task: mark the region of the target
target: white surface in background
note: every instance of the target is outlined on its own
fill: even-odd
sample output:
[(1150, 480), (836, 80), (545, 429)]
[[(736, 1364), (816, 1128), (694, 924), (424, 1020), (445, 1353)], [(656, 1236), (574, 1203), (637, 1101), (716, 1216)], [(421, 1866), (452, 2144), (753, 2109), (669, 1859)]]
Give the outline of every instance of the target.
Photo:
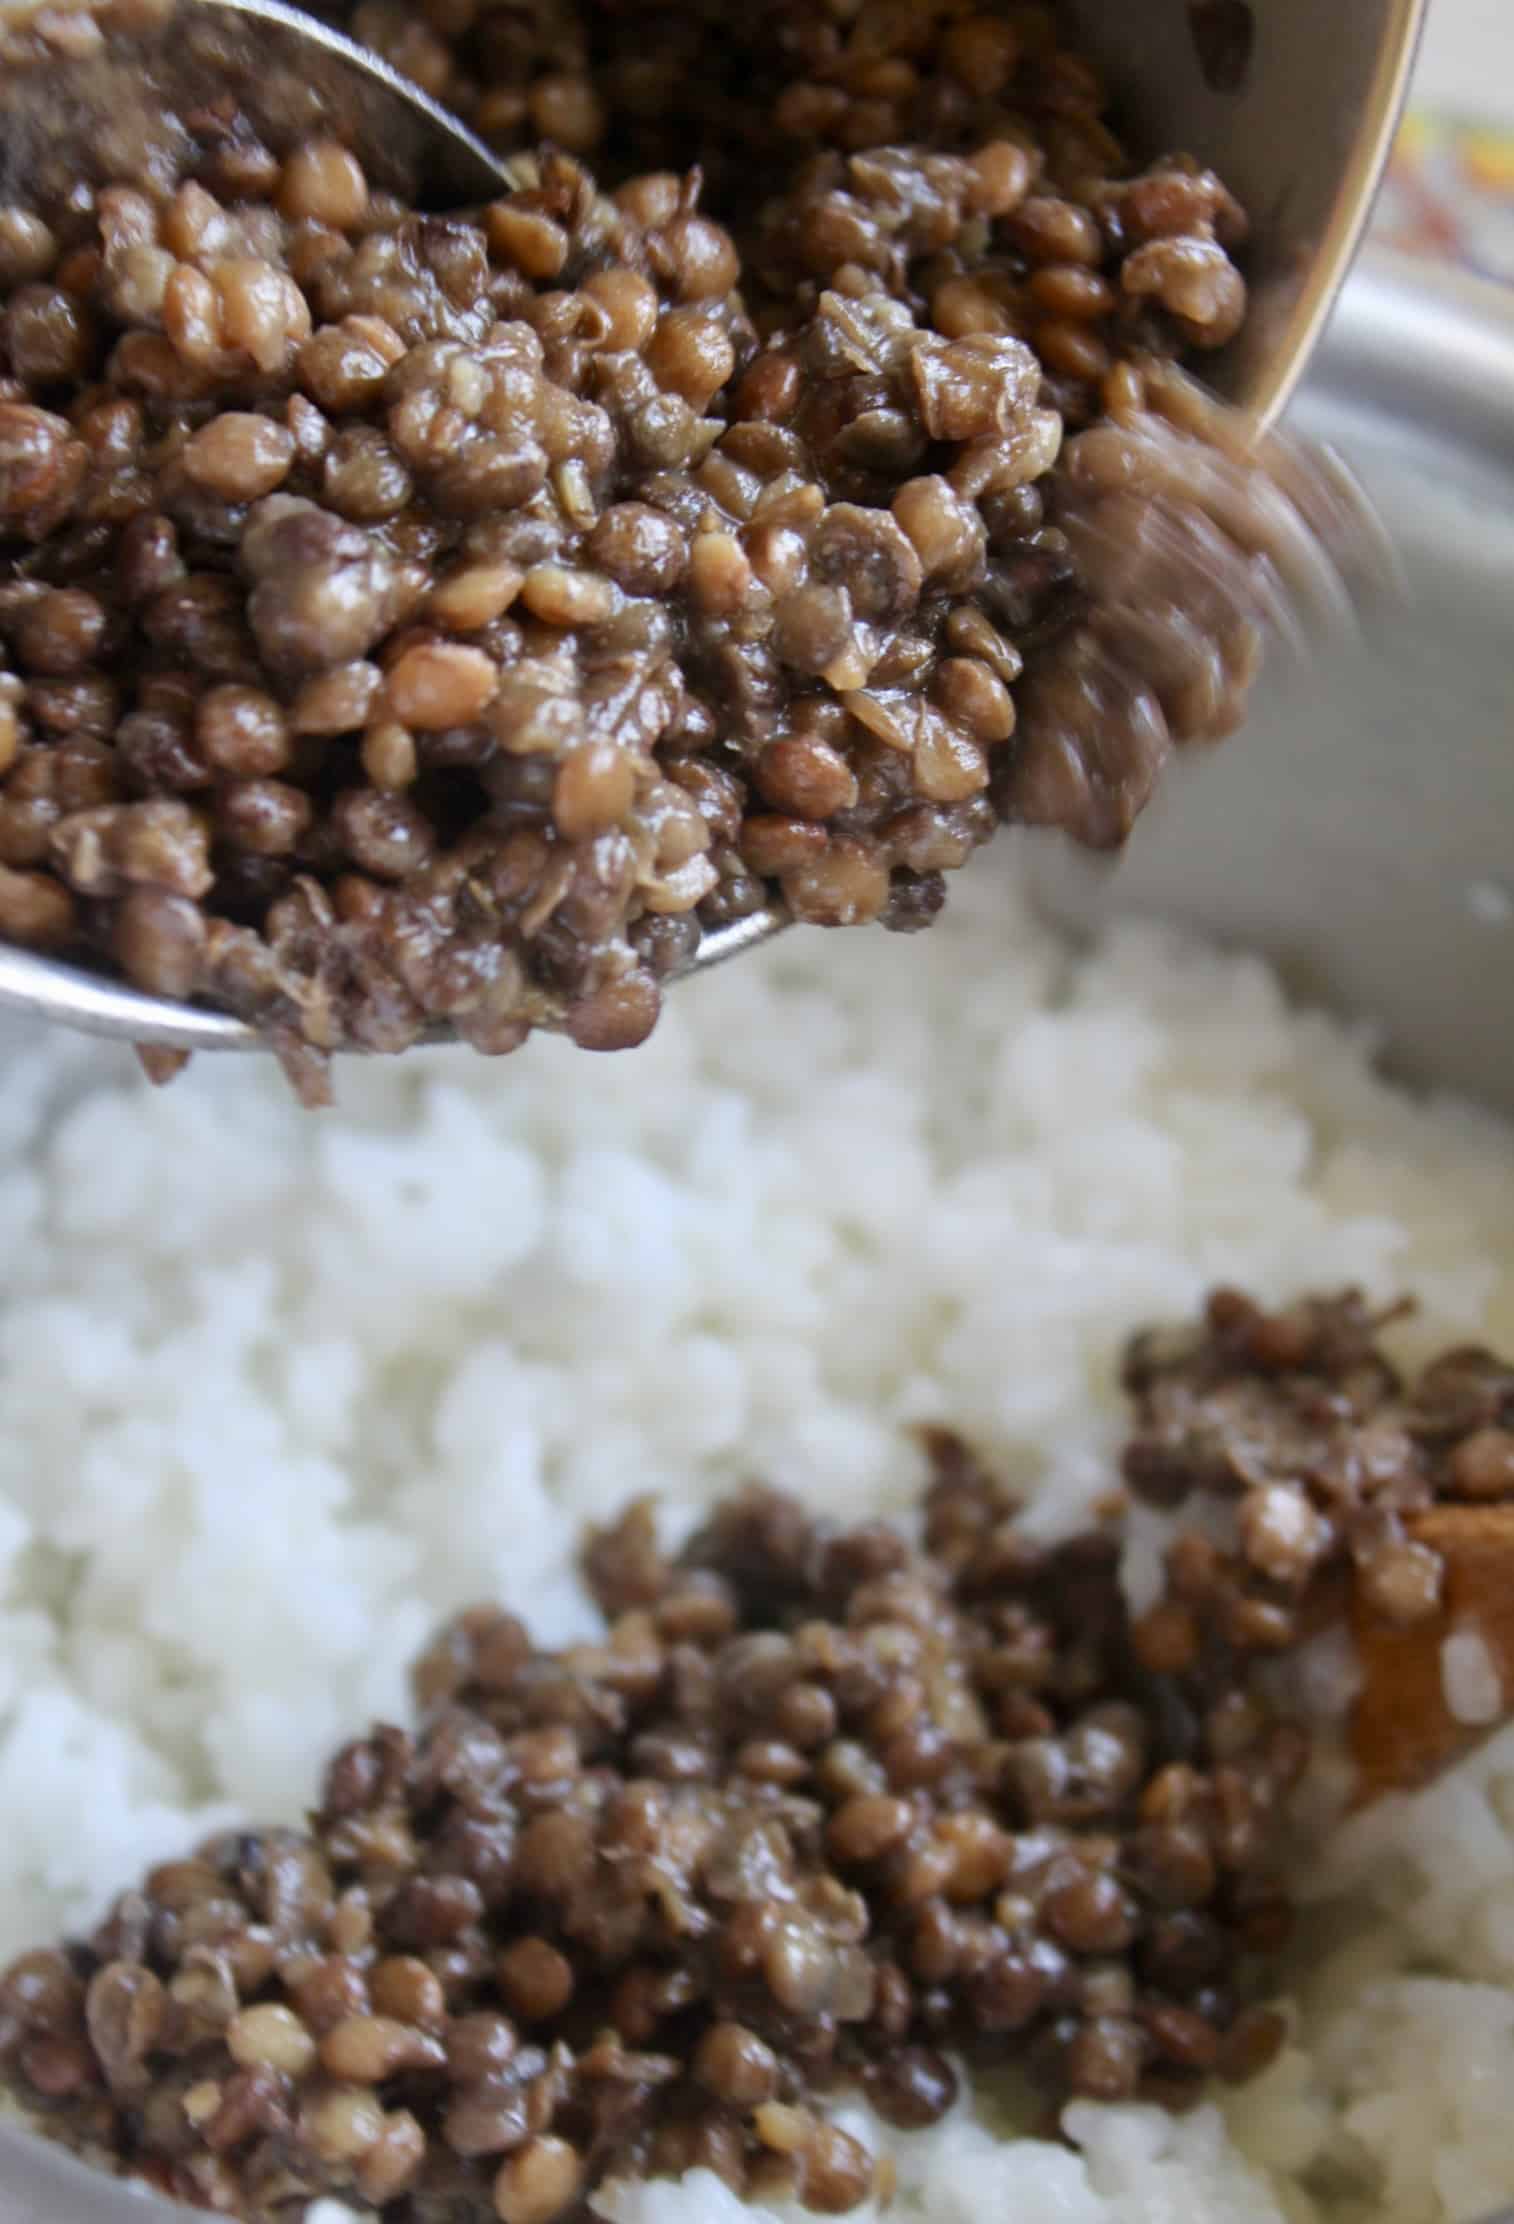
[(1471, 115), (1514, 119), (1514, 0), (1432, 0), (1415, 95), (1421, 106), (1453, 108)]

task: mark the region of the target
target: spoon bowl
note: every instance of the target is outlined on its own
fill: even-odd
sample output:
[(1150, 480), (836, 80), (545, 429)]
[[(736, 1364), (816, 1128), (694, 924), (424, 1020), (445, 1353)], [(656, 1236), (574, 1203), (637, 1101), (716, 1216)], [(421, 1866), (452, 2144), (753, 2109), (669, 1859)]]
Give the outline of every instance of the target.
[[(265, 1050), (266, 1038), (242, 1020), (213, 1008), (156, 997), (83, 966), (0, 943), (0, 1012), (34, 1016), (95, 1037), (127, 1041), (140, 1047), (184, 1052)], [(771, 938), (787, 921), (777, 909), (767, 908), (706, 933), (694, 961), (674, 978), (708, 971)], [(431, 1043), (452, 1040), (450, 1030), (435, 1029), (421, 1039)]]

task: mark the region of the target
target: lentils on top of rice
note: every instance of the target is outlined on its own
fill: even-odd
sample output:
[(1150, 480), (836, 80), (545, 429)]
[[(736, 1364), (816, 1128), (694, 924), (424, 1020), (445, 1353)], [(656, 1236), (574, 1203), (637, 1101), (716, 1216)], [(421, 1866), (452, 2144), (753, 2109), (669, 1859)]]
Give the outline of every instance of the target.
[[(1005, 817), (1055, 823), (1099, 845), (1121, 840), (1173, 746), (1235, 724), (1277, 588), (1255, 462), (1222, 455), (1171, 363), (1229, 340), (1245, 314), (1244, 215), (1218, 178), (1178, 158), (1136, 171), (1105, 121), (1106, 91), (1042, 5), (974, 13), (958, 4), (625, 8), (594, 0), (518, 11), (363, 2), (349, 26), (511, 150), (512, 191), (473, 215), (419, 215), (306, 119), (281, 143), (225, 97), (169, 118), (138, 96), (31, 201), (0, 208), (0, 935), (38, 949), (93, 954), (156, 994), (207, 999), (267, 1028), (311, 1099), (334, 1044), (398, 1051), (438, 1022), (493, 1054), (549, 1021), (597, 1050), (639, 1043), (704, 932), (776, 901), (801, 921), (917, 929), (940, 909), (943, 881)], [(114, 19), (45, 10), (6, 31), (12, 102), (55, 55), (117, 36)], [(119, 0), (123, 58), (168, 0)], [(216, 27), (173, 24), (215, 82)]]
[[(915, 2133), (943, 2121), (959, 2096), (953, 2057), (981, 2069), (1021, 2063), (1058, 2120), (1067, 2097), (1195, 2109), (1211, 2074), (1240, 2085), (1275, 2065), (1288, 2025), (1264, 2000), (1293, 1927), (1285, 1862), (1314, 1729), (1332, 1746), (1345, 1724), (1289, 1720), (1261, 1670), (1345, 1621), (1373, 1643), (1431, 1621), (1474, 1638), (1469, 1599), (1440, 1601), (1438, 1557), (1405, 1524), (1514, 1518), (1514, 1367), (1477, 1347), (1454, 1348), (1407, 1382), (1380, 1342), (1403, 1305), (1374, 1312), (1356, 1291), (1269, 1311), (1234, 1291), (1216, 1291), (1196, 1328), (1134, 1338), (1124, 1375), (1137, 1415), (1123, 1470), (1143, 1496), (1200, 1517), (1168, 1539), (1163, 1595), (1137, 1614), (1122, 1585), (1119, 1491), (1093, 1526), (1049, 1545), (1028, 1534), (1022, 1503), (949, 1432), (931, 1429), (920, 1545), (887, 1524), (816, 1521), (795, 1497), (754, 1486), (728, 1497), (676, 1555), (643, 1498), (586, 1540), (582, 1572), (607, 1621), (596, 1640), (546, 1651), (516, 1616), (485, 1606), (456, 1617), (416, 1664), (419, 1734), (383, 1723), (334, 1754), (305, 1832), (232, 1828), (149, 1872), (84, 1940), (27, 1953), (0, 1975), (0, 2075), (44, 2129), (178, 2196), (254, 2220), (330, 2192), (408, 2217), (538, 2224), (581, 2214), (607, 2181), (706, 2170), (738, 2193), (840, 2214), (878, 2190), (871, 2155), (829, 2112), (859, 2086), (885, 2124)], [(1393, 1762), (1425, 1742), (1410, 1705), (1350, 1728), (1369, 1788), (1417, 1780)]]

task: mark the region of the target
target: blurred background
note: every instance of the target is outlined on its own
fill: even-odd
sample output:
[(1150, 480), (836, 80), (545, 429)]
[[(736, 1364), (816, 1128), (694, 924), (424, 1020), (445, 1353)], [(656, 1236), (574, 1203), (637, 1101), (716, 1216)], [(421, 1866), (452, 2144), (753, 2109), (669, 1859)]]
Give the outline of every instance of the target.
[(1378, 217), (1378, 237), (1408, 251), (1453, 257), (1492, 277), (1514, 284), (1514, 0), (1432, 0), (1424, 49), (1407, 120)]
[(1501, 92), (1506, 113), (1514, 117), (1514, 9), (1509, 0), (1433, 0), (1421, 71), (1425, 94), (1430, 100), (1476, 109), (1487, 104), (1490, 86), (1495, 97)]

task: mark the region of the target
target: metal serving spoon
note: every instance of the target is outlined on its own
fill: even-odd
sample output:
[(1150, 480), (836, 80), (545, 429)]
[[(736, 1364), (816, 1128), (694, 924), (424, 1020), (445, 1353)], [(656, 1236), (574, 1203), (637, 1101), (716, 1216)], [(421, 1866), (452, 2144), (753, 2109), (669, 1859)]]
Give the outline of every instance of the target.
[[(374, 183), (436, 210), (493, 200), (515, 186), (502, 161), (453, 115), (386, 62), (321, 22), (275, 0), (149, 0), (124, 29), (114, 27), (106, 51), (49, 61), (0, 81), (0, 203), (54, 175), (87, 173), (107, 120), (116, 141), (130, 140), (130, 104), (142, 103), (145, 121), (231, 90), (253, 126), (276, 137), (320, 125), (349, 145)], [(151, 995), (88, 967), (0, 943), (0, 1010), (30, 1015), (89, 1034), (180, 1051), (264, 1049), (264, 1036), (228, 1014)], [(688, 972), (701, 972), (767, 939), (787, 921), (771, 906), (706, 934)], [(303, 114), (290, 116), (291, 86), (296, 84)], [(102, 153), (100, 184), (108, 181), (111, 161)]]
[[(1188, 148), (1227, 169), (1257, 218), (1251, 258), (1253, 314), (1240, 342), (1214, 365), (1213, 382), (1222, 395), (1270, 424), (1291, 392), (1348, 268), (1395, 126), (1425, 0), (1336, 0), (1331, 41), (1317, 40), (1314, 0), (1277, 0), (1257, 14), (1242, 0), (1073, 0), (1077, 34), (1127, 94), (1144, 142)], [(500, 161), (452, 115), (373, 54), (279, 0), (129, 0), (128, 27), (100, 52), (75, 55), (0, 79), (0, 203), (50, 177), (111, 176), (109, 145), (129, 142), (132, 104), (148, 119), (232, 89), (254, 126), (277, 137), (318, 127), (346, 140), (374, 181), (437, 210), (492, 199), (512, 186)], [(152, 996), (83, 966), (0, 944), (0, 1007), (86, 1032), (179, 1051), (267, 1048), (263, 1035), (228, 1014)], [(686, 973), (701, 972), (766, 940), (787, 923), (781, 908), (769, 907), (706, 935)]]

